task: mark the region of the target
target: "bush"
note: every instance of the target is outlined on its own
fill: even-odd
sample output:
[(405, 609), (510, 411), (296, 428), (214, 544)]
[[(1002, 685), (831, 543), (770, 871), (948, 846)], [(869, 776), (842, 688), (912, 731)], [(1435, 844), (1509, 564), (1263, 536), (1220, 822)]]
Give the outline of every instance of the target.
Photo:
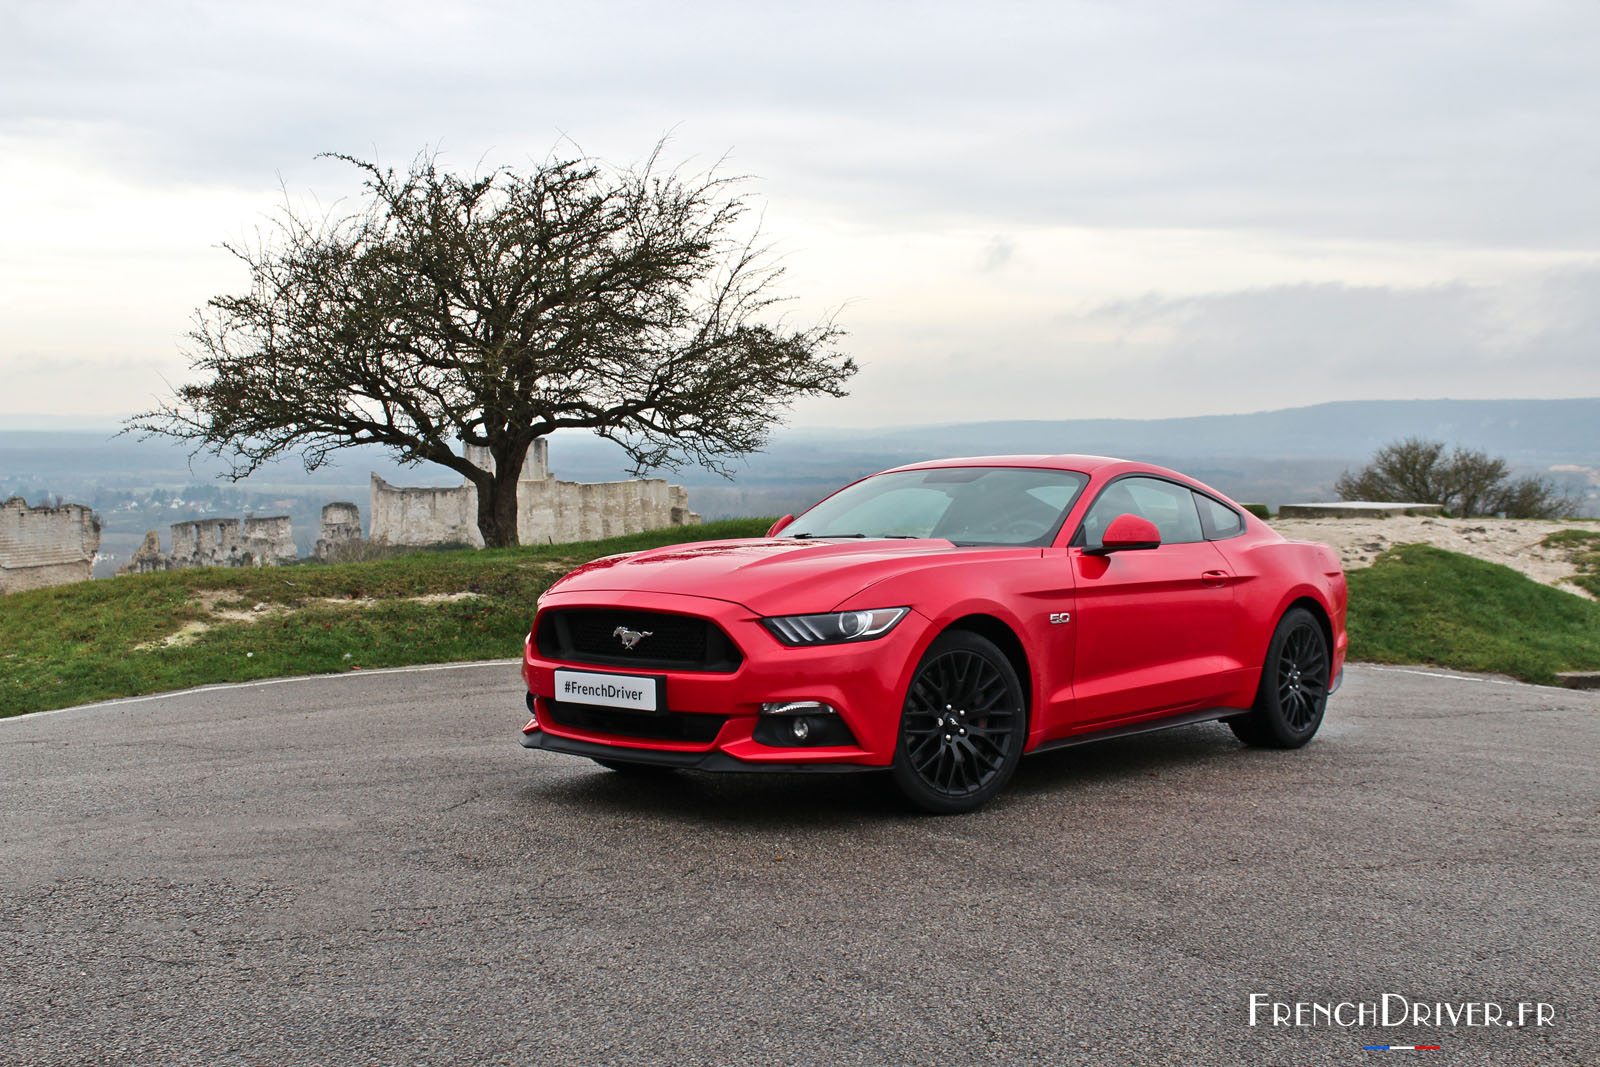
[(1507, 461), (1458, 446), (1447, 454), (1445, 442), (1408, 438), (1380, 447), (1366, 468), (1356, 473), (1344, 472), (1334, 486), (1341, 500), (1351, 500), (1440, 504), (1451, 516), (1472, 517), (1502, 514), (1512, 518), (1556, 518), (1577, 513), (1577, 503), (1548, 480), (1532, 477), (1511, 480)]

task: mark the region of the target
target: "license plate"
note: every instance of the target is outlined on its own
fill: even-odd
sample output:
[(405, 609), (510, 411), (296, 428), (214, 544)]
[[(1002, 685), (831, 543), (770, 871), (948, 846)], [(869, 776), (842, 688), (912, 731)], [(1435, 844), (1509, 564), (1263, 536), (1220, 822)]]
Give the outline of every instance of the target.
[(653, 712), (661, 709), (660, 690), (661, 679), (656, 677), (613, 674), (556, 669), (554, 673), (554, 699), (564, 702)]

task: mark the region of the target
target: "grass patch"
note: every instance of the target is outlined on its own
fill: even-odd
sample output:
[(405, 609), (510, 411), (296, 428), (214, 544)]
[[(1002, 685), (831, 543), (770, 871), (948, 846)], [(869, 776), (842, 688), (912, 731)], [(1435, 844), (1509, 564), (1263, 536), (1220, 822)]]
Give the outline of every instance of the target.
[(1568, 529), (1552, 533), (1541, 542), (1546, 546), (1563, 549), (1579, 572), (1568, 580), (1600, 599), (1600, 532), (1590, 530)]
[(598, 556), (684, 542), (764, 534), (771, 519), (746, 519), (672, 528), (594, 542), (493, 550), (428, 551), (367, 562), (254, 569), (204, 568), (125, 576), (0, 596), (0, 716), (208, 684), (379, 667), (518, 656), (538, 595), (566, 570)]
[(1348, 621), (1351, 659), (1385, 663), (1418, 663), (1505, 674), (1531, 683), (1552, 684), (1557, 671), (1600, 669), (1600, 604), (1542, 585), (1511, 568), (1422, 544), (1401, 545), (1379, 556), (1371, 567), (1349, 572), (1350, 602)]

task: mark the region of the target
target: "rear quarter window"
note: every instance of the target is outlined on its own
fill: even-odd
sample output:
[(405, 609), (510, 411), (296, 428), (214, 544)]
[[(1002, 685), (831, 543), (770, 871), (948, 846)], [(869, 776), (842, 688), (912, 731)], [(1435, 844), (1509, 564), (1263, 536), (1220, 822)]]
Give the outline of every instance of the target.
[(1228, 538), (1242, 533), (1244, 529), (1244, 521), (1241, 515), (1226, 505), (1202, 493), (1194, 494), (1209, 539), (1216, 540)]

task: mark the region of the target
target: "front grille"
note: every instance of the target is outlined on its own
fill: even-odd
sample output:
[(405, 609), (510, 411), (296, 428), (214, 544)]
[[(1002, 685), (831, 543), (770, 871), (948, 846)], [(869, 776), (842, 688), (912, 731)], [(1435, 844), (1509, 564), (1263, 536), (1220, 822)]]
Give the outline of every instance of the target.
[[(561, 661), (623, 667), (715, 672), (732, 672), (741, 664), (742, 655), (723, 631), (711, 621), (697, 617), (657, 612), (608, 609), (569, 608), (548, 611), (541, 618), (536, 642), (542, 656)], [(648, 634), (631, 651), (624, 648), (617, 634), (619, 628)]]
[(634, 738), (675, 741), (706, 744), (714, 740), (728, 716), (676, 712), (652, 713), (547, 700), (541, 702), (541, 714), (546, 715), (555, 724), (573, 729)]

